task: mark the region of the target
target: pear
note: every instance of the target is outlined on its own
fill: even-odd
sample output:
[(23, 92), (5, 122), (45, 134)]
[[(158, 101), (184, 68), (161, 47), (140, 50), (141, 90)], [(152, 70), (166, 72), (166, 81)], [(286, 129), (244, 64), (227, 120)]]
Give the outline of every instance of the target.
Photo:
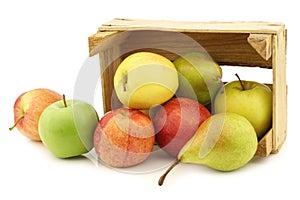
[(205, 105), (209, 104), (216, 94), (222, 84), (221, 77), (222, 79), (222, 70), (220, 66), (209, 56), (207, 52), (196, 51), (198, 52), (190, 52), (183, 55), (174, 60), (173, 63), (176, 68), (178, 72), (179, 86), (175, 96), (180, 97), (184, 97), (191, 98), (195, 100), (198, 100), (201, 104)]
[(230, 171), (238, 169), (248, 163), (253, 157), (256, 151), (258, 142), (255, 130), (251, 123), (243, 116), (233, 113), (226, 112), (228, 113), (221, 113), (213, 115), (202, 123), (192, 138), (183, 146), (178, 155), (178, 158), (160, 178), (158, 184), (162, 185), (167, 174), (179, 163), (192, 163), (205, 165), (213, 169), (221, 171)]

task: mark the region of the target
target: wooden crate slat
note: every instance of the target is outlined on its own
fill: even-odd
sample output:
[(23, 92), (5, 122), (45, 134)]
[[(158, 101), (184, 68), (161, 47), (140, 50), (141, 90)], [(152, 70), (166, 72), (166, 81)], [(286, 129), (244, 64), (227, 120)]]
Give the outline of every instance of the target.
[(100, 27), (99, 27), (98, 31), (107, 30), (127, 30), (128, 27), (133, 28), (157, 28), (168, 29), (177, 31), (182, 32), (224, 32), (231, 33), (231, 32), (238, 33), (236, 32), (243, 33), (270, 33), (272, 34), (280, 32), (282, 29), (282, 23), (256, 22), (218, 22), (214, 21), (208, 22), (193, 22), (179, 21), (157, 20), (146, 20), (132, 19), (120, 18), (116, 18), (104, 24)]
[(272, 151), (273, 149), (272, 143), (273, 137), (273, 129), (270, 129), (260, 141), (259, 141), (256, 153), (255, 155), (257, 156), (264, 157), (268, 156)]
[(265, 60), (269, 60), (271, 58), (272, 52), (272, 45), (271, 43), (272, 39), (272, 35), (270, 34), (250, 34), (250, 35), (247, 39), (250, 45), (256, 50), (258, 54), (264, 58)]
[(285, 31), (283, 31), (277, 35), (273, 35), (273, 45), (272, 49), (273, 61), (273, 123), (272, 121), (274, 134), (273, 135), (273, 152), (277, 152), (280, 148), (284, 141), (286, 137), (287, 125), (287, 96), (286, 73), (286, 59), (285, 55), (286, 51), (285, 47), (286, 47)]
[[(268, 68), (272, 67), (271, 53), (268, 49), (269, 47), (269, 43), (265, 44), (265, 40), (261, 42), (260, 38), (253, 39), (252, 36), (249, 44), (249, 37), (252, 35), (248, 33), (196, 33), (184, 32), (180, 34), (172, 31), (148, 30), (132, 30), (134, 31), (120, 32), (100, 32), (90, 37), (89, 40), (90, 55), (94, 55), (99, 52), (107, 40), (109, 38), (114, 38), (114, 40), (121, 40), (118, 38), (123, 38), (121, 42), (114, 42), (114, 45), (119, 45), (122, 50), (122, 53), (132, 52), (141, 50), (141, 45), (144, 45), (143, 49), (147, 48), (147, 51), (151, 51), (156, 53), (160, 53), (163, 51), (165, 56), (172, 60), (178, 57), (177, 53), (183, 53), (191, 51), (200, 47), (201, 45), (206, 50), (213, 59), (221, 65), (242, 66), (251, 66)], [(126, 34), (126, 41), (124, 38), (123, 34)], [(195, 42), (197, 42), (197, 46), (195, 46)], [(254, 44), (256, 48), (252, 48)]]

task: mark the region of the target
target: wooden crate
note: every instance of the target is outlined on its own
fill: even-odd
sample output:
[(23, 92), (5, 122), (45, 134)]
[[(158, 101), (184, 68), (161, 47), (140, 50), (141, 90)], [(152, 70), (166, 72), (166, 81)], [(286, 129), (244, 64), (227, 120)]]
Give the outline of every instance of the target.
[(90, 57), (99, 53), (102, 84), (104, 111), (106, 112), (119, 105), (119, 102), (114, 98), (113, 87), (113, 78), (115, 71), (122, 60), (128, 55), (137, 51), (149, 51), (161, 54), (173, 61), (181, 53), (194, 50), (195, 46), (184, 39), (177, 40), (178, 35), (185, 36), (192, 39), (203, 46), (213, 59), (221, 65), (257, 67), (272, 69), (273, 78), (273, 82), (270, 86), (273, 91), (273, 116), (272, 127), (259, 142), (256, 155), (261, 156), (267, 156), (271, 153), (277, 153), (286, 139), (287, 119), (287, 98), (286, 75), (286, 38), (287, 32), (284, 24), (279, 23), (257, 22), (189, 22), (167, 21), (124, 19), (115, 19), (106, 23), (99, 27), (97, 32), (89, 37), (89, 49)]

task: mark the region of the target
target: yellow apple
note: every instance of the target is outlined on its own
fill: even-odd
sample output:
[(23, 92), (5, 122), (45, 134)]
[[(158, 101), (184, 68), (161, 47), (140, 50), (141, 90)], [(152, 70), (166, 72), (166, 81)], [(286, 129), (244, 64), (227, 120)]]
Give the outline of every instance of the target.
[(214, 104), (214, 109), (216, 113), (226, 112), (230, 112), (239, 114), (243, 116), (249, 120), (253, 126), (256, 132), (258, 139), (261, 139), (267, 131), (271, 128), (272, 122), (272, 92), (270, 88), (264, 84), (253, 81), (241, 81), (238, 76), (239, 81), (233, 81), (226, 84), (223, 89), (220, 90), (216, 96)]
[(167, 101), (172, 98), (176, 91), (178, 87), (178, 74), (176, 69), (172, 62), (168, 59), (163, 56), (159, 55), (155, 53), (147, 52), (139, 52), (131, 55), (127, 57), (121, 62), (116, 71), (114, 77), (114, 86), (117, 96), (121, 102), (127, 107), (137, 109), (148, 109), (154, 105), (161, 104)]

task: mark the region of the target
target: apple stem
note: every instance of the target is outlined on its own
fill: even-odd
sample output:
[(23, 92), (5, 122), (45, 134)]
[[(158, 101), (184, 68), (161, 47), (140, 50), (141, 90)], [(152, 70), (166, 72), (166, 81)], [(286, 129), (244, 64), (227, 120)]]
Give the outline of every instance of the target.
[(243, 90), (245, 90), (245, 87), (242, 81), (237, 73), (235, 75), (238, 79)]
[(24, 120), (24, 115), (19, 118), (17, 120), (13, 126), (8, 129), (11, 131), (12, 131), (23, 118)]
[(167, 170), (160, 178), (158, 182), (158, 185), (161, 186), (163, 185), (165, 179), (168, 174), (176, 165), (180, 163), (180, 160), (179, 159), (175, 161)]
[(128, 80), (128, 76), (126, 72), (123, 76), (123, 90), (125, 93), (127, 89), (126, 88)]
[(67, 107), (66, 99), (64, 93), (63, 95), (63, 102), (65, 107)]

